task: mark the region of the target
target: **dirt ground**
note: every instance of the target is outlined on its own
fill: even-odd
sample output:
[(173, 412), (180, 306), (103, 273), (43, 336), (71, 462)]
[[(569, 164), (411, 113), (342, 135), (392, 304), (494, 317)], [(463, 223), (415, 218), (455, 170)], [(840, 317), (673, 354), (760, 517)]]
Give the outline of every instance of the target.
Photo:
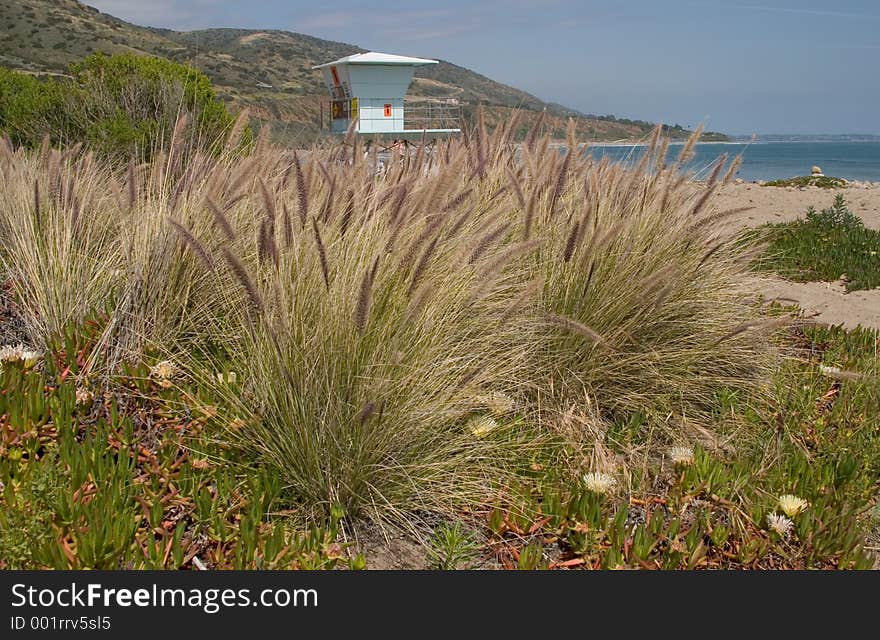
[[(744, 207), (754, 207), (725, 219), (721, 228), (726, 232), (734, 233), (744, 228), (769, 223), (791, 221), (803, 216), (810, 205), (819, 210), (830, 206), (839, 192), (843, 195), (850, 210), (861, 218), (867, 227), (880, 229), (880, 185), (857, 183), (844, 189), (830, 190), (815, 188), (802, 188), (765, 187), (754, 183), (728, 184), (715, 195), (712, 202), (718, 212)], [(768, 299), (780, 298), (797, 302), (807, 315), (820, 322), (843, 325), (851, 329), (859, 325), (880, 329), (880, 289), (847, 293), (842, 283), (813, 282), (809, 283), (790, 282), (777, 277), (769, 276), (760, 279), (761, 292)]]

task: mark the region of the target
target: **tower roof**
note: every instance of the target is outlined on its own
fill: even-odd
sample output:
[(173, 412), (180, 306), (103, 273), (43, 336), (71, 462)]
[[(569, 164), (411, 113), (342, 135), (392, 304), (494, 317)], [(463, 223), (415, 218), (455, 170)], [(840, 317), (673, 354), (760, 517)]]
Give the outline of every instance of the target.
[(331, 66), (344, 64), (353, 65), (387, 65), (420, 66), (438, 64), (437, 60), (427, 59), (375, 52), (369, 52), (350, 55), (334, 61), (312, 67), (314, 69), (319, 69)]

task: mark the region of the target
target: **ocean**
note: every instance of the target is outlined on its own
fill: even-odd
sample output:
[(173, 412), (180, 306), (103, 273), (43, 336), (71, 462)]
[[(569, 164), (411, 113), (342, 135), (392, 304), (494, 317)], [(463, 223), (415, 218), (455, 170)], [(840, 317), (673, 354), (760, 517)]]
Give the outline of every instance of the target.
[[(761, 142), (739, 143), (701, 143), (696, 146), (693, 160), (687, 165), (688, 169), (704, 175), (721, 154), (727, 153), (731, 158), (742, 153), (743, 159), (737, 176), (746, 181), (769, 180), (808, 175), (814, 165), (819, 166), (825, 175), (860, 181), (880, 181), (880, 142)], [(598, 143), (589, 147), (594, 157), (608, 156), (627, 163), (638, 162), (645, 147), (638, 145), (602, 145)], [(669, 159), (673, 160), (682, 148), (679, 144), (670, 145)]]

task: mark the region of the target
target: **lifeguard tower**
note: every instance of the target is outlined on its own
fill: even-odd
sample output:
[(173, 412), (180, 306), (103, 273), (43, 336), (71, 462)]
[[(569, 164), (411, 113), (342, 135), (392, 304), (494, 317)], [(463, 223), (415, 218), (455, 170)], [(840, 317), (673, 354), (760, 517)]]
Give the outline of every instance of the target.
[[(461, 109), (457, 98), (427, 98), (415, 103), (405, 101), (406, 93), (411, 83), (416, 67), (437, 64), (439, 61), (374, 52), (351, 55), (313, 68), (321, 70), (331, 96), (329, 103), (329, 131), (334, 134), (345, 134), (354, 122), (354, 130), (359, 136), (368, 140), (382, 140), (389, 143), (406, 142), (433, 141), (460, 133)], [(322, 102), (322, 130), (324, 126), (323, 106)]]

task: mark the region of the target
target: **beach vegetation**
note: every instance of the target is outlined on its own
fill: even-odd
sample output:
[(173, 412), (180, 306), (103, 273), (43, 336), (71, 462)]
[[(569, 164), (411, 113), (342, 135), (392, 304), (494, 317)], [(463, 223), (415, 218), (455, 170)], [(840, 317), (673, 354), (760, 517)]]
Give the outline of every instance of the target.
[(764, 182), (762, 186), (769, 187), (816, 187), (824, 189), (841, 189), (847, 187), (847, 181), (841, 178), (826, 176), (802, 176), (784, 179), (780, 179)]
[[(551, 426), (569, 406), (589, 407), (589, 420), (605, 421), (640, 416), (642, 436), (679, 434), (710, 420), (712, 397), (721, 387), (759, 391), (774, 360), (760, 314), (731, 285), (748, 274), (747, 262), (731, 247), (714, 244), (704, 209), (706, 198), (687, 191), (676, 166), (657, 173), (647, 163), (660, 161), (659, 132), (643, 166), (628, 168), (571, 153), (560, 157), (544, 136), (531, 135), (520, 167), (504, 128), (491, 135), (478, 126), (468, 139), (449, 143), (433, 158), (399, 156), (382, 168), (346, 147), (311, 150), (307, 158), (275, 151), (263, 142), (248, 156), (190, 151), (185, 164), (177, 145), (145, 166), (104, 164), (87, 154), (67, 154), (44, 146), (37, 154), (7, 145), (1, 167), (7, 179), (0, 227), (6, 242), (0, 255), (32, 344), (48, 350), (76, 319), (95, 317), (101, 329), (83, 370), (110, 375), (124, 363), (146, 361), (152, 372), (171, 370), (176, 374), (148, 376), (166, 388), (192, 380), (217, 397), (216, 435), (260, 461), (259, 466), (278, 477), (307, 520), (320, 520), (337, 508), (349, 515), (401, 523), (418, 510), (445, 512), (479, 500), (518, 468), (545, 440), (560, 437)], [(566, 433), (566, 437), (591, 439), (587, 428)], [(236, 372), (236, 383), (218, 380), (217, 372)]]
[[(383, 158), (359, 148), (358, 139), (296, 152), (273, 147), (265, 136), (243, 147), (246, 120), (240, 117), (220, 150), (191, 143), (183, 116), (172, 125), (172, 144), (148, 158), (122, 162), (50, 141), (31, 148), (5, 136), (0, 143), (0, 264), (4, 314), (14, 317), (22, 339), (0, 351), (0, 565), (7, 568), (362, 568), (367, 561), (349, 541), (366, 526), (407, 530), (426, 542), (433, 567), (464, 567), (480, 557), (510, 568), (643, 567), (864, 567), (870, 562), (863, 549), (877, 470), (877, 334), (803, 326), (791, 310), (767, 309), (750, 300), (752, 247), (716, 236), (710, 198), (732, 174), (722, 157), (698, 191), (683, 172), (696, 136), (669, 165), (660, 129), (637, 166), (624, 166), (572, 151), (562, 154), (534, 129), (519, 148), (512, 143), (516, 121), (489, 134), (480, 119), (461, 139)], [(573, 127), (567, 149), (578, 149)]]
[(759, 270), (777, 272), (785, 278), (801, 282), (845, 280), (847, 291), (870, 289), (880, 286), (880, 231), (868, 228), (858, 217), (849, 210), (842, 195), (838, 194), (832, 206), (820, 211), (810, 208), (804, 217), (789, 223), (765, 225), (747, 234), (749, 238), (767, 243), (765, 251), (755, 264)]
[(436, 529), (429, 541), (429, 560), (433, 568), (443, 570), (467, 569), (480, 556), (483, 550), (472, 533), (460, 522), (453, 523), (445, 523)]
[(145, 159), (175, 142), (175, 125), (184, 114), (188, 119), (184, 130), (177, 132), (177, 145), (184, 136), (190, 148), (218, 148), (234, 122), (224, 103), (218, 99), (208, 77), (196, 69), (161, 58), (126, 54), (107, 55), (99, 52), (69, 66), (68, 76), (39, 78), (0, 67), (0, 131), (5, 131), (16, 145), (38, 148), (46, 137), (54, 145), (83, 143), (90, 151), (118, 161), (126, 161), (133, 155)]
[[(714, 432), (721, 440), (694, 445), (688, 464), (675, 464), (670, 456), (627, 476), (624, 498), (566, 478), (551, 461), (535, 466), (530, 477), (498, 498), (489, 514), (489, 545), (502, 567), (518, 568), (524, 549), (538, 545), (544, 567), (562, 569), (586, 568), (595, 569), (634, 568), (659, 569), (735, 568), (748, 569), (869, 569), (876, 561), (865, 540), (876, 540), (880, 517), (876, 508), (880, 415), (880, 359), (877, 354), (880, 335), (874, 330), (803, 325), (778, 336), (781, 345), (792, 353), (773, 377), (772, 401), (763, 408), (753, 407), (740, 394), (719, 395), (717, 411), (724, 424)], [(608, 457), (631, 454), (636, 443), (621, 424), (605, 434)]]

